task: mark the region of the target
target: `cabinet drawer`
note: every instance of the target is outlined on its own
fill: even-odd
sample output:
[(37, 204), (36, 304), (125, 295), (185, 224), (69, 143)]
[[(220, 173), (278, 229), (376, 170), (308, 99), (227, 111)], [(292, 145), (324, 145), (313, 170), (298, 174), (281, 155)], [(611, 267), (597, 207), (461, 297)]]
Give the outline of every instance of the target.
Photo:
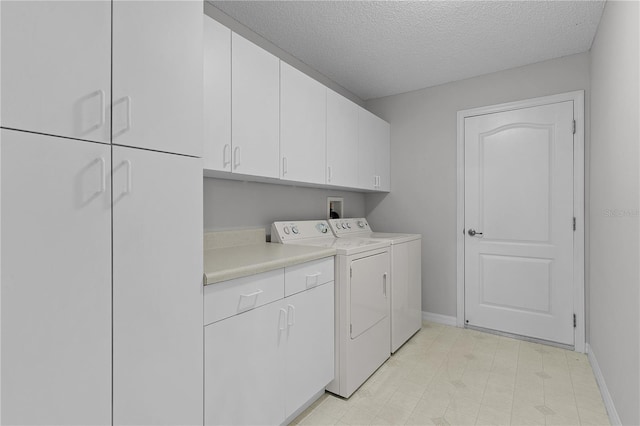
[(280, 269), (256, 275), (235, 279), (205, 287), (204, 296), (204, 324), (206, 325), (237, 314), (280, 299), (284, 298), (284, 269)]
[(334, 280), (334, 257), (330, 257), (294, 266), (285, 268), (285, 297), (305, 290)]

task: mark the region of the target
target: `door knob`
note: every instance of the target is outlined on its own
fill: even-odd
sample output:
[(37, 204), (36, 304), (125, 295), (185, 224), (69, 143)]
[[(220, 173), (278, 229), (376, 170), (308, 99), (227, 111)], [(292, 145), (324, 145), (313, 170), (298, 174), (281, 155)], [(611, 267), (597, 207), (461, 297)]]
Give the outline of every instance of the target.
[(473, 229), (469, 229), (468, 231), (468, 235), (473, 237), (474, 236), (478, 235), (482, 236), (484, 234), (481, 232), (477, 232)]

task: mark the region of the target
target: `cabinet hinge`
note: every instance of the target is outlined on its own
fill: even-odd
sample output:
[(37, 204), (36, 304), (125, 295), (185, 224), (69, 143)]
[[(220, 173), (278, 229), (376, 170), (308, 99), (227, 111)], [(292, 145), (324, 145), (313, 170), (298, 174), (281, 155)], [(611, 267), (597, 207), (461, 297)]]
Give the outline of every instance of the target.
[(350, 326), (350, 333), (352, 333), (352, 328), (353, 328), (351, 323)]
[(572, 129), (572, 133), (575, 134), (576, 132), (576, 120), (573, 120), (573, 124), (571, 125), (573, 125)]
[(577, 323), (576, 314), (573, 314), (573, 327), (575, 328), (577, 327)]
[(351, 267), (350, 269), (350, 277), (352, 277), (353, 273), (353, 271)]
[(576, 231), (576, 217), (573, 217), (573, 231)]

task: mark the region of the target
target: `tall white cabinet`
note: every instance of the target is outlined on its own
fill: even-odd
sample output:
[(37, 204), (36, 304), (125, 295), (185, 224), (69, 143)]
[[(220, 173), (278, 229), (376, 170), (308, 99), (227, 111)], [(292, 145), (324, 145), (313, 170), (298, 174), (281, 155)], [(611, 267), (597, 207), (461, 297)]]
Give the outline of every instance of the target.
[[(2, 306), (2, 424), (203, 424), (202, 260), (202, 165), (200, 157), (202, 142), (202, 3), (198, 2), (2, 2), (2, 139), (0, 143)], [(84, 131), (84, 121), (97, 127), (88, 133)], [(13, 61), (5, 61), (5, 47)], [(107, 92), (113, 82), (113, 97)]]
[(108, 145), (84, 142), (24, 132), (2, 129), (1, 134), (1, 271), (2, 401), (2, 424), (32, 424), (111, 425), (111, 262), (110, 149)]

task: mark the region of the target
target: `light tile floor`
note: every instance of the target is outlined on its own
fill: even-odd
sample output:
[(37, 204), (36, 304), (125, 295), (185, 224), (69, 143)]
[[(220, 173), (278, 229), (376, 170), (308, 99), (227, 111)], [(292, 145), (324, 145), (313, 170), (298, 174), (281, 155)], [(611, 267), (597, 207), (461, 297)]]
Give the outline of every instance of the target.
[(610, 425), (600, 393), (586, 355), (553, 347), (475, 331), (425, 322), (422, 329), (381, 367), (367, 382), (348, 399), (343, 399), (327, 393), (291, 423), (302, 425), (475, 425)]

